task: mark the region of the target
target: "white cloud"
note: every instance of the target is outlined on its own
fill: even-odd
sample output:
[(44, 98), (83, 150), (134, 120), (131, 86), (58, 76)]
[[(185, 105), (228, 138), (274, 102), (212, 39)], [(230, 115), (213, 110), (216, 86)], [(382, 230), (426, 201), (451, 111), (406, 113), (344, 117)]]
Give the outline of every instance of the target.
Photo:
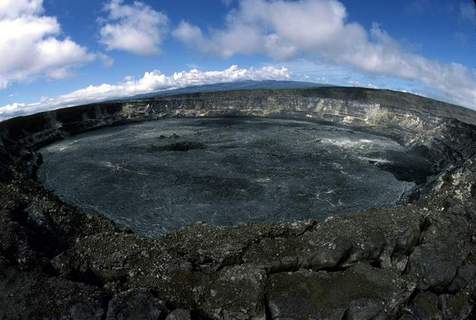
[(7, 87), (11, 82), (28, 80), (39, 75), (45, 75), (55, 78), (69, 76), (71, 68), (93, 60), (95, 56), (87, 52), (86, 48), (82, 47), (70, 39), (61, 37), (61, 27), (56, 18), (43, 15), (42, 0), (0, 0), (0, 89)]
[(123, 0), (111, 0), (104, 8), (107, 13), (107, 18), (102, 20), (102, 26), (100, 30), (100, 41), (105, 45), (108, 50), (122, 50), (141, 55), (152, 55), (159, 53), (159, 47), (167, 31), (168, 23), (168, 19), (166, 15), (151, 8), (143, 3), (135, 0), (132, 5), (125, 4)]
[(239, 54), (264, 54), (279, 60), (287, 60), (297, 58), (317, 59), (331, 63), (351, 66), (360, 71), (411, 80), (419, 81), (449, 97), (452, 101), (476, 108), (476, 71), (456, 63), (446, 64), (431, 60), (401, 48), (397, 41), (375, 24), (369, 32), (361, 24), (349, 22), (345, 6), (337, 0), (300, 0), (296, 1), (278, 0), (242, 0), (238, 9), (231, 10), (227, 17), (225, 26), (221, 30), (213, 29), (205, 33), (198, 27), (184, 21), (173, 32), (174, 37), (193, 47), (207, 53), (212, 53), (226, 58)]
[(128, 77), (123, 82), (116, 84), (103, 84), (96, 86), (91, 86), (54, 98), (44, 99), (40, 102), (29, 104), (19, 103), (15, 103), (0, 107), (0, 121), (16, 116), (30, 114), (42, 111), (94, 102), (102, 101), (114, 98), (127, 97), (139, 94), (148, 93), (163, 90), (186, 87), (196, 85), (251, 80), (277, 80), (290, 79), (290, 74), (288, 69), (269, 66), (257, 69), (251, 68), (240, 68), (234, 65), (224, 70), (218, 71), (202, 71), (195, 69), (188, 71), (177, 72), (168, 76), (158, 71), (146, 72), (142, 78), (136, 79)]
[(21, 15), (27, 15), (29, 16), (41, 13), (43, 10), (42, 6), (43, 0), (2, 0), (0, 3), (0, 19), (11, 18), (15, 18)]
[(102, 62), (105, 67), (112, 67), (114, 64), (114, 59), (111, 57), (103, 53), (97, 53), (96, 55), (98, 59)]

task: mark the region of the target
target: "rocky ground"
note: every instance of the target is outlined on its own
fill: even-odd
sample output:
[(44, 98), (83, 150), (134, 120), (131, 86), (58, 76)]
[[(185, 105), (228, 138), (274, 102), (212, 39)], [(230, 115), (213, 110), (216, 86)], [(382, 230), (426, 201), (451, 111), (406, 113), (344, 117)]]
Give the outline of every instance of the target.
[[(325, 221), (305, 221), (276, 225), (251, 225), (232, 227), (214, 227), (198, 224), (160, 239), (149, 239), (138, 236), (99, 216), (66, 205), (32, 178), (35, 168), (41, 161), (38, 155), (22, 146), (14, 148), (3, 135), (3, 149), (0, 144), (0, 319), (297, 319), (476, 319), (476, 237), (474, 223), (476, 216), (476, 163), (474, 156), (474, 131), (468, 126), (466, 131), (452, 131), (454, 151), (431, 182), (421, 187), (419, 196), (415, 195), (412, 202), (399, 208), (372, 210), (348, 217), (329, 218)], [(42, 133), (42, 137), (54, 137), (58, 132)]]

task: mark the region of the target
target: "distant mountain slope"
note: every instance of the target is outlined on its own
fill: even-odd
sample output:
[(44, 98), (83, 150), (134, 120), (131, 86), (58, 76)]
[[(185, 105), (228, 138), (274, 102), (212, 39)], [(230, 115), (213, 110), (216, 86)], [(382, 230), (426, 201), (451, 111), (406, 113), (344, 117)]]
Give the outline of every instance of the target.
[(224, 83), (201, 85), (186, 87), (184, 88), (161, 91), (133, 96), (128, 98), (117, 99), (113, 101), (122, 101), (142, 99), (153, 98), (153, 97), (164, 96), (205, 92), (232, 91), (241, 90), (264, 89), (293, 89), (312, 88), (323, 87), (327, 85), (309, 82), (291, 81), (266, 80), (264, 81), (255, 81), (249, 80), (247, 81), (243, 81)]

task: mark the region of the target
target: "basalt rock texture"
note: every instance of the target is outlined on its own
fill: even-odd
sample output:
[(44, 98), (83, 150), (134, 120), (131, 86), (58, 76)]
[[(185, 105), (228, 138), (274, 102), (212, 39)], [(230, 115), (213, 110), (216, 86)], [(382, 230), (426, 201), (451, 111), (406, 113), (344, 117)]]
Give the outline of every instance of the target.
[[(402, 93), (354, 88), (322, 88), (302, 90), (247, 91), (198, 94), (76, 107), (0, 122), (0, 319), (333, 319), (474, 319), (476, 315), (476, 236), (474, 224), (476, 217), (476, 114), (468, 110)], [(71, 135), (101, 127), (171, 117), (207, 117), (244, 116), (302, 119), (328, 122), (385, 135), (425, 155), (432, 163), (434, 176), (419, 185), (400, 208), (371, 210), (344, 217), (331, 217), (323, 221), (299, 221), (284, 224), (219, 227), (197, 224), (159, 239), (144, 238), (92, 212), (85, 212), (61, 202), (58, 197), (45, 190), (35, 177), (36, 170), (41, 163), (41, 155), (36, 151), (39, 147)]]

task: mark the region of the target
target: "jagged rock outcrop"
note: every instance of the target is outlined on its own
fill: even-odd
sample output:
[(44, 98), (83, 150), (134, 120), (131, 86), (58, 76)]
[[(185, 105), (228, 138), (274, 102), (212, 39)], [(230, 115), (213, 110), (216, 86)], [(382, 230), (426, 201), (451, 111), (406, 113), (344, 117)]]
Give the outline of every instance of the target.
[[(251, 91), (185, 95), (132, 102), (92, 105), (55, 111), (7, 121), (0, 124), (0, 319), (330, 319), (473, 319), (476, 315), (476, 235), (474, 225), (476, 217), (476, 115), (471, 111), (406, 94), (362, 89), (321, 88), (309, 90)], [(406, 204), (398, 208), (372, 210), (344, 217), (330, 217), (324, 221), (302, 221), (284, 224), (219, 227), (197, 224), (159, 239), (143, 238), (93, 213), (83, 212), (62, 202), (36, 182), (35, 172), (42, 160), (36, 148), (70, 135), (105, 126), (179, 116), (258, 116), (295, 118), (329, 122), (387, 135), (424, 154), (433, 164), (434, 177), (420, 186)]]

